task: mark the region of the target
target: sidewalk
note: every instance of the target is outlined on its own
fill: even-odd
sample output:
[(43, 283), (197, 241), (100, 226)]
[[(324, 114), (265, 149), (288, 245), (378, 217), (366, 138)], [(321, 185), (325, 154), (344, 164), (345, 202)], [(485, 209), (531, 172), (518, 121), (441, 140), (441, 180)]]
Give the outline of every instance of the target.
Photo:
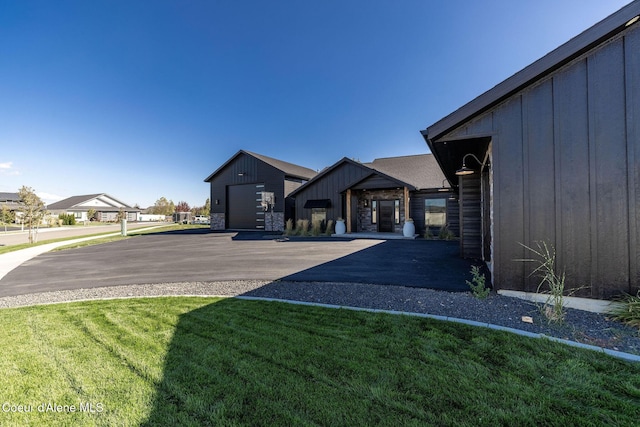
[[(97, 236), (91, 236), (40, 245), (20, 250), (9, 252), (4, 254), (0, 254), (0, 281), (10, 272), (25, 262), (39, 255), (60, 247), (85, 241), (98, 239), (108, 237), (117, 236), (121, 234), (120, 232), (111, 233)], [(132, 230), (136, 232), (149, 230), (157, 228), (162, 226), (155, 226), (151, 227)]]

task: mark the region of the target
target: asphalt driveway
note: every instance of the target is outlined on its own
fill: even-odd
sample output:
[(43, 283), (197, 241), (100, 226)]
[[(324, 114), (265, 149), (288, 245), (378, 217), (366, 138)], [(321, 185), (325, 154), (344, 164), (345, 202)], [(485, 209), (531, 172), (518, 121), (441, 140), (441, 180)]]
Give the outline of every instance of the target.
[(39, 292), (131, 284), (223, 281), (230, 280), (278, 280), (368, 283), (420, 287), (453, 291), (468, 291), (465, 280), (470, 278), (470, 263), (459, 258), (457, 242), (414, 240), (347, 240), (326, 238), (281, 240), (275, 237), (258, 234), (216, 233), (205, 229), (144, 235), (121, 241), (75, 249), (46, 253), (31, 259), (9, 273), (0, 282), (0, 297)]

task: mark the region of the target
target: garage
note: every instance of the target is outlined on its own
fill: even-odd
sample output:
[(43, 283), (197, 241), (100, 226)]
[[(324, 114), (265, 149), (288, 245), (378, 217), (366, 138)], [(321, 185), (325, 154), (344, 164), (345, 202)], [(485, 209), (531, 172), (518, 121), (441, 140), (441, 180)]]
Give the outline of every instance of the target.
[(234, 185), (228, 186), (228, 216), (229, 222), (228, 227), (231, 229), (264, 229), (264, 211), (260, 203), (261, 194), (264, 189), (264, 184), (246, 184), (244, 185)]
[[(210, 218), (212, 230), (236, 229), (247, 230), (284, 231), (285, 221), (293, 217), (292, 209), (286, 204), (286, 196), (317, 174), (313, 170), (255, 153), (241, 150), (204, 180), (210, 184), (211, 213)], [(262, 192), (271, 196), (266, 221), (264, 209), (261, 204)]]

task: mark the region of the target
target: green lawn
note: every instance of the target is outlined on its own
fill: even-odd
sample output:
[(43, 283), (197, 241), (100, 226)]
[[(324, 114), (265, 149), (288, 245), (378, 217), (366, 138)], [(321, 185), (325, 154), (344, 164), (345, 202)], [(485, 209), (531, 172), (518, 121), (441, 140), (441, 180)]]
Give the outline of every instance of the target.
[[(222, 425), (488, 425), (637, 425), (640, 403), (640, 366), (593, 352), (496, 331), (414, 317), (294, 305), (274, 302), (188, 297), (96, 301), (0, 310), (0, 373), (0, 425), (143, 425), (147, 426)], [(19, 404), (33, 412), (16, 412)]]

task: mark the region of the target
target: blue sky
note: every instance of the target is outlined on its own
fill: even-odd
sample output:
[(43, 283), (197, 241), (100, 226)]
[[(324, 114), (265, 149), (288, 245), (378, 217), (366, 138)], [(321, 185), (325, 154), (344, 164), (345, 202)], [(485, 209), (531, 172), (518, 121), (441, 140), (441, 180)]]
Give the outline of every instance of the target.
[(48, 203), (70, 196), (105, 192), (131, 205), (150, 206), (160, 197), (202, 206), (209, 194), (205, 178), (241, 148), (318, 170), (345, 156), (371, 162), (374, 158), (426, 153), (428, 149), (419, 132), (630, 2), (626, 0), (406, 0), (250, 1), (246, 0), (172, 1), (60, 1), (0, 0), (0, 191), (14, 192), (23, 185), (31, 186)]

